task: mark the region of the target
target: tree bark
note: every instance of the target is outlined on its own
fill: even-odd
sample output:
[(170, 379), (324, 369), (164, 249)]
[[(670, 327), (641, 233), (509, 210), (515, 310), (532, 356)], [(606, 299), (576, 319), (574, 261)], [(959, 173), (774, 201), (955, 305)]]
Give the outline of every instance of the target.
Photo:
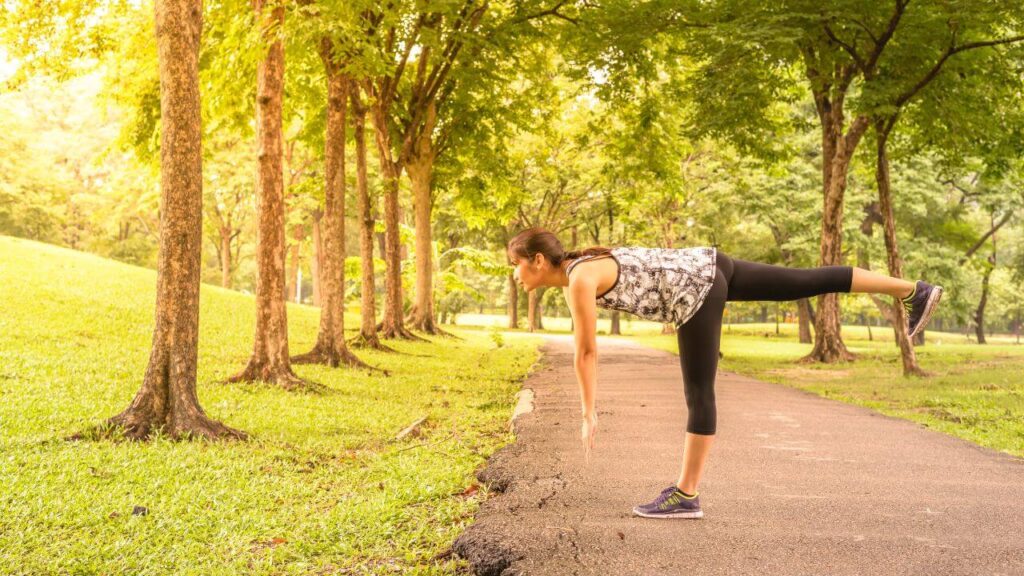
[(428, 334), (449, 335), (446, 331), (440, 329), (434, 322), (433, 288), (432, 283), (433, 249), (431, 225), (432, 202), (431, 185), (436, 151), (432, 144), (433, 133), (436, 121), (436, 109), (434, 103), (428, 104), (423, 128), (410, 157), (406, 164), (406, 171), (409, 177), (413, 194), (415, 237), (416, 287), (414, 304), (406, 320), (413, 327)]
[(378, 327), (378, 337), (387, 339), (396, 338), (415, 340), (425, 340), (406, 329), (403, 323), (403, 301), (401, 279), (399, 220), (399, 180), (403, 166), (393, 158), (390, 129), (388, 125), (386, 103), (377, 98), (371, 108), (384, 192), (384, 223), (385, 297), (383, 317)]
[(230, 289), (232, 286), (232, 255), (231, 250), (232, 230), (230, 226), (219, 226), (219, 231), (221, 247), (219, 254), (221, 263), (222, 281), (222, 287)]
[(808, 298), (801, 298), (797, 300), (799, 332), (799, 343), (811, 343), (812, 341), (810, 314), (810, 303)]
[(990, 277), (994, 268), (994, 256), (989, 256), (988, 261), (992, 266), (987, 266), (983, 274), (982, 281), (982, 291), (979, 303), (974, 313), (975, 329), (978, 344), (987, 344), (986, 339), (984, 325), (984, 314), (989, 293)]
[(333, 53), (331, 40), (325, 36), (321, 41), (320, 54), (325, 69), (327, 82), (327, 119), (325, 133), (325, 207), (324, 211), (325, 253), (322, 264), (323, 298), (317, 342), (311, 351), (295, 358), (295, 362), (324, 364), (334, 367), (343, 365), (351, 367), (370, 368), (348, 349), (344, 334), (345, 290), (344, 264), (346, 251), (345, 234), (345, 206), (346, 192), (345, 169), (346, 121), (347, 104), (350, 81), (343, 73)]
[(321, 272), (323, 256), (323, 241), (321, 233), (321, 221), (323, 217), (322, 211), (318, 210), (314, 212), (312, 220), (312, 245), (314, 253), (311, 263), (311, 268), (313, 288), (313, 292), (312, 297), (314, 306), (322, 306)]
[(511, 329), (518, 329), (519, 325), (518, 302), (519, 298), (518, 293), (518, 288), (515, 282), (514, 273), (510, 272), (508, 275), (508, 288), (507, 292), (508, 298), (508, 313), (509, 323), (508, 327)]
[(160, 150), (161, 174), (160, 246), (159, 250), (155, 323), (151, 352), (142, 385), (127, 408), (104, 423), (103, 428), (119, 430), (125, 437), (143, 439), (160, 430), (172, 437), (245, 438), (246, 434), (210, 419), (200, 405), (196, 394), (202, 230), (202, 183), (201, 114), (198, 68), (203, 9), (201, 0), (158, 0), (154, 3), (160, 86), (161, 128)]
[(610, 322), (610, 335), (621, 335), (621, 315), (620, 311), (616, 310), (612, 312)]
[[(843, 105), (841, 97), (832, 102), (820, 94), (816, 94), (816, 102), (822, 123), (823, 175), (823, 190), (824, 194), (821, 233), (820, 266), (842, 265), (842, 254), (841, 249), (843, 204), (848, 172), (855, 148), (867, 126), (867, 119), (862, 116), (855, 120), (846, 135), (842, 135), (843, 121)], [(838, 294), (830, 293), (818, 296), (819, 302), (815, 325), (815, 341), (813, 350), (801, 360), (805, 362), (823, 362), (852, 361), (856, 356), (847, 349), (841, 338), (841, 318), (838, 303)]]
[[(245, 368), (229, 378), (229, 382), (252, 381), (272, 382), (289, 389), (301, 387), (306, 384), (293, 373), (289, 359), (286, 307), (285, 302), (285, 224), (284, 219), (282, 113), (284, 64), (283, 41), (279, 38), (272, 42), (266, 56), (257, 66), (257, 92), (256, 113), (257, 117), (258, 163), (257, 193), (258, 205), (256, 324), (254, 350)], [(256, 20), (265, 39), (283, 26), (284, 6), (279, 4), (270, 9), (270, 22), (266, 27), (262, 25), (267, 0), (255, 0)]]
[(302, 224), (294, 224), (291, 230), (292, 242), (287, 249), (287, 265), (285, 274), (286, 282), (285, 294), (286, 300), (294, 299), (296, 303), (301, 303), (301, 287), (299, 283), (299, 271), (301, 264), (300, 260), (301, 252), (301, 245), (304, 235), (304, 230)]
[[(895, 230), (895, 220), (891, 197), (891, 189), (888, 158), (886, 150), (888, 134), (884, 127), (884, 121), (877, 121), (876, 126), (877, 142), (876, 179), (879, 195), (879, 207), (882, 217), (889, 275), (896, 278), (903, 278), (902, 261), (899, 254)], [(907, 322), (906, 313), (902, 305), (894, 298), (893, 305), (895, 312), (891, 316), (896, 339), (901, 352), (904, 376), (925, 374), (918, 364), (913, 346), (907, 334)]]
[(533, 302), (534, 311), (532, 321), (535, 329), (544, 330), (543, 321), (544, 307), (542, 302), (544, 293), (547, 290), (543, 288), (538, 288), (530, 292), (535, 295)]
[(367, 150), (365, 132), (367, 108), (361, 97), (359, 84), (353, 82), (349, 90), (350, 101), (352, 105), (354, 140), (356, 148), (357, 194), (359, 199), (361, 279), (361, 320), (360, 333), (348, 343), (354, 348), (370, 348), (387, 351), (396, 351), (382, 344), (377, 334), (376, 323), (376, 295), (374, 261), (374, 230), (375, 226), (374, 207), (375, 199), (370, 196), (368, 184)]
[(532, 333), (538, 329), (536, 318), (537, 307), (536, 304), (538, 299), (537, 294), (537, 289), (527, 291), (528, 302), (527, 307), (528, 316), (527, 320), (528, 326), (528, 331)]

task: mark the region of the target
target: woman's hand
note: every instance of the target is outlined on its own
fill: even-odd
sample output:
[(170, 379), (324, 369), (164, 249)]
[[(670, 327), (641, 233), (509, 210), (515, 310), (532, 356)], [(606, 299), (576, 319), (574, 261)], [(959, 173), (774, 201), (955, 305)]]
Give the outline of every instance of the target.
[(589, 414), (584, 414), (581, 429), (581, 438), (584, 447), (586, 462), (589, 463), (591, 450), (594, 444), (594, 439), (597, 427), (597, 417), (596, 412)]

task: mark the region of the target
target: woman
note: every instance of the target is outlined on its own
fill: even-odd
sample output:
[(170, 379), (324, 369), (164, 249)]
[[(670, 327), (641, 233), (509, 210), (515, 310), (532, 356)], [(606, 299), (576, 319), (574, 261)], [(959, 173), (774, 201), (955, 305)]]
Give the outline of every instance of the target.
[(655, 518), (702, 518), (697, 489), (716, 429), (714, 385), (719, 353), (722, 318), (726, 301), (785, 301), (834, 292), (852, 292), (886, 294), (900, 298), (909, 317), (908, 334), (911, 338), (925, 327), (941, 297), (942, 287), (919, 280), (913, 283), (851, 266), (825, 266), (807, 269), (782, 267), (732, 258), (714, 247), (674, 249), (634, 247), (594, 247), (566, 253), (554, 234), (541, 228), (528, 228), (508, 242), (507, 253), (516, 279), (526, 291), (542, 286), (562, 287), (574, 321), (575, 367), (580, 386), (583, 421), (581, 435), (588, 458), (597, 426), (595, 399), (596, 373), (596, 307), (626, 311), (642, 318), (675, 324), (688, 414), (683, 466), (677, 483), (664, 489), (652, 502), (634, 507), (634, 514)]

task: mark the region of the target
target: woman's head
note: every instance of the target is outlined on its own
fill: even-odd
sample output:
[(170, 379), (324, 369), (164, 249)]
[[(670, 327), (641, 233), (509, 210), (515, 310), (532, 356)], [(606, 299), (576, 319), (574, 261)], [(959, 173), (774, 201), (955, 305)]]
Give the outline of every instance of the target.
[(540, 286), (558, 286), (563, 263), (587, 255), (603, 254), (609, 252), (610, 248), (599, 246), (590, 247), (582, 250), (565, 251), (561, 243), (555, 235), (546, 229), (534, 227), (520, 232), (509, 241), (507, 247), (508, 262), (515, 267), (514, 277), (528, 291)]

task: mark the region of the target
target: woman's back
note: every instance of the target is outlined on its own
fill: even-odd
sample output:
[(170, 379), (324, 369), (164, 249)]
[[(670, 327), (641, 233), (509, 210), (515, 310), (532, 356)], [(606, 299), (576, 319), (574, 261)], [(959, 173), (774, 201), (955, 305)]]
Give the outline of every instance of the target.
[(677, 326), (686, 322), (700, 306), (714, 281), (716, 248), (712, 247), (670, 248), (653, 248), (634, 246), (619, 246), (611, 249), (609, 254), (588, 255), (571, 262), (565, 271), (568, 275), (578, 263), (594, 259), (612, 257), (618, 264), (618, 275), (612, 287), (597, 298), (597, 305), (603, 308), (629, 312), (642, 318), (658, 322), (668, 322)]

